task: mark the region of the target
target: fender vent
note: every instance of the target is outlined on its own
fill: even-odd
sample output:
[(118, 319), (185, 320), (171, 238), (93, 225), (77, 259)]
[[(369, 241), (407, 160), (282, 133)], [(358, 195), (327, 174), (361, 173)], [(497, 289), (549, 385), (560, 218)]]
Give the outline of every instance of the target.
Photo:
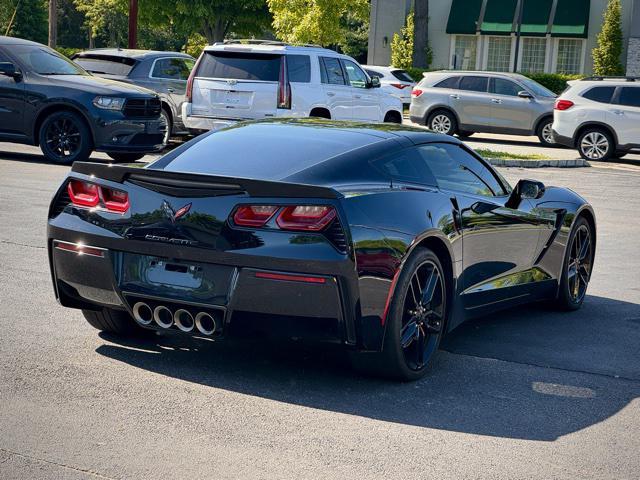
[(71, 202), (71, 200), (68, 194), (66, 183), (57, 196), (51, 206), (49, 214), (49, 218), (53, 218), (59, 215)]
[(334, 220), (325, 232), (325, 236), (327, 237), (337, 250), (341, 252), (346, 254), (348, 250), (348, 242), (343, 228), (338, 220)]

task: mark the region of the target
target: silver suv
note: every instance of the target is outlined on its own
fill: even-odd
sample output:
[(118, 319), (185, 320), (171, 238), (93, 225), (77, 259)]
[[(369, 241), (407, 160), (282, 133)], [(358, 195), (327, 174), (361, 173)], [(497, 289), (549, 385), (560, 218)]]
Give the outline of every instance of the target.
[(553, 120), (553, 109), (556, 95), (538, 83), (522, 75), (508, 73), (482, 72), (438, 71), (425, 73), (423, 80), (413, 89), (410, 110), (411, 122), (425, 125), (433, 131), (451, 135), (468, 136), (475, 132), (485, 132), (518, 135), (537, 135), (543, 145), (554, 145), (551, 127)]

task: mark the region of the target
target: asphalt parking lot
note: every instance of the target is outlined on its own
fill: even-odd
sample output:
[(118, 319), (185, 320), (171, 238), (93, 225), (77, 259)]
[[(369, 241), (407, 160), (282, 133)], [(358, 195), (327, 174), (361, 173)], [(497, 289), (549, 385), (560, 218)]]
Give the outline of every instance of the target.
[(46, 214), (50, 198), (69, 168), (43, 163), (37, 149), (0, 143), (0, 390), (0, 478), (97, 478), (298, 478), (383, 479), (418, 478), (540, 478), (637, 479), (640, 473), (640, 279), (640, 223), (633, 218), (640, 209), (640, 168), (628, 165), (610, 165), (571, 169), (500, 169), (512, 183), (523, 176), (574, 189), (594, 204), (599, 229), (595, 270), (583, 310), (560, 314), (540, 304), (514, 309), (462, 326), (447, 339), (432, 374), (417, 383), (401, 384), (360, 377), (349, 370), (340, 352), (253, 342), (216, 343), (163, 335), (145, 342), (129, 342), (98, 333), (86, 323), (79, 312), (59, 307), (53, 297), (45, 247)]

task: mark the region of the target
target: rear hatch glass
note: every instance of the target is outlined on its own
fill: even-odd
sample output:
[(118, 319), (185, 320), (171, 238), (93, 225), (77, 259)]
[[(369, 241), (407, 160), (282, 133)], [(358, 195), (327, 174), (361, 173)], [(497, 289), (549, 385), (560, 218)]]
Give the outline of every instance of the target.
[(261, 54), (234, 52), (206, 52), (202, 59), (198, 72), (198, 77), (202, 77), (226, 79), (268, 81), (277, 82), (279, 78), (281, 55), (273, 54)]
[(131, 58), (111, 56), (84, 55), (73, 58), (74, 62), (78, 64), (86, 70), (92, 73), (100, 75), (106, 75), (127, 76), (131, 71), (137, 62), (136, 60)]
[(414, 83), (413, 79), (406, 71), (402, 70), (395, 70), (391, 72), (393, 76), (397, 79), (401, 81)]

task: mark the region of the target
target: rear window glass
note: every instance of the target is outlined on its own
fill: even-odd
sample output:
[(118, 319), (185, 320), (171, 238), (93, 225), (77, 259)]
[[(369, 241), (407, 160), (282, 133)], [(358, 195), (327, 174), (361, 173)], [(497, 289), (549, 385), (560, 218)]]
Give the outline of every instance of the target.
[(206, 52), (201, 61), (196, 76), (201, 77), (243, 80), (274, 81), (278, 81), (281, 61), (281, 55), (267, 54), (261, 54), (237, 52)]
[(368, 74), (370, 78), (376, 78), (380, 79), (383, 78), (384, 75), (381, 73), (373, 70), (367, 69), (365, 69), (366, 73)]
[(181, 58), (165, 58), (156, 60), (152, 73), (152, 77), (156, 78), (186, 81), (194, 64), (193, 60)]
[(199, 141), (197, 140), (173, 159), (171, 152), (150, 168), (163, 168), (168, 171), (196, 173), (268, 180), (281, 180), (293, 174), (339, 154), (372, 143), (372, 136), (356, 132), (311, 125), (290, 126), (285, 123), (273, 122), (266, 122), (243, 125), (221, 130), (207, 135)]
[(137, 62), (133, 59), (130, 58), (116, 57), (83, 56), (74, 59), (74, 62), (78, 64), (86, 70), (92, 73), (99, 74), (125, 76), (129, 75), (129, 74)]
[(287, 55), (287, 66), (288, 78), (290, 82), (299, 82), (306, 83), (310, 82), (311, 73), (310, 58), (308, 55)]
[(391, 72), (393, 76), (397, 79), (401, 81), (412, 82), (413, 84), (414, 80), (413, 79), (406, 71), (402, 70), (395, 70)]
[(610, 86), (604, 87), (596, 87), (589, 90), (582, 95), (585, 98), (594, 101), (604, 103), (609, 103), (612, 97), (616, 87)]
[(460, 77), (456, 76), (454, 77), (450, 77), (441, 81), (435, 85), (435, 87), (440, 88), (449, 88), (453, 89), (458, 88), (458, 82), (460, 78)]
[(636, 87), (623, 87), (620, 92), (619, 103), (622, 105), (640, 107), (640, 88)]
[(399, 152), (395, 152), (383, 158), (372, 161), (371, 165), (387, 177), (398, 182), (404, 182), (434, 186), (436, 185), (436, 181), (424, 158), (422, 158), (415, 147), (410, 147)]
[(470, 76), (466, 76), (461, 78), (459, 86), (460, 90), (472, 91), (481, 92), (486, 92), (487, 90), (488, 77)]

